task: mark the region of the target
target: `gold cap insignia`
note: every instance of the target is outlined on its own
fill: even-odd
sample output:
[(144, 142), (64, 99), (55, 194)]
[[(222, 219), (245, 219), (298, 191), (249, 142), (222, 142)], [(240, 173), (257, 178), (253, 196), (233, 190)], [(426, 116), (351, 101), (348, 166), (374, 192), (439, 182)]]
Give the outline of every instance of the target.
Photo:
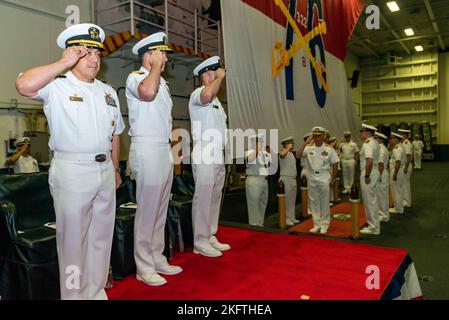
[(94, 39), (98, 39), (100, 38), (100, 34), (99, 30), (95, 27), (91, 27), (88, 31), (91, 38)]

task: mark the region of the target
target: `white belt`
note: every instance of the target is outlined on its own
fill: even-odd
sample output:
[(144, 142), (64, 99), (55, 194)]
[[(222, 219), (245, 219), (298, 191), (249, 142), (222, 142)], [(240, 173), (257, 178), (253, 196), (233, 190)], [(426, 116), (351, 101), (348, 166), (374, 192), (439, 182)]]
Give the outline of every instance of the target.
[(79, 153), (61, 152), (55, 151), (53, 156), (55, 159), (62, 160), (72, 161), (87, 162), (105, 162), (111, 160), (110, 152), (88, 153)]
[(134, 143), (146, 143), (165, 144), (170, 144), (171, 142), (169, 138), (158, 137), (144, 136), (138, 136), (136, 137), (131, 137), (131, 142)]

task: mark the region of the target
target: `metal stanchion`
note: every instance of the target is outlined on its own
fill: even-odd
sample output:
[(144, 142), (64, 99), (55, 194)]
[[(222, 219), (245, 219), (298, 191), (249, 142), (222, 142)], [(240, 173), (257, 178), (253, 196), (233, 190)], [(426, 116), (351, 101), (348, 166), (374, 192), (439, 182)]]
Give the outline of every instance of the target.
[(307, 179), (305, 175), (301, 178), (301, 188), (300, 186), (301, 194), (301, 213), (302, 219), (306, 219), (309, 217), (308, 210), (308, 190)]
[(355, 183), (354, 183), (351, 189), (350, 196), (350, 202), (352, 207), (351, 214), (351, 237), (349, 238), (356, 240), (360, 239), (359, 224), (359, 204), (361, 203), (358, 189)]
[(286, 199), (285, 188), (284, 184), (282, 180), (279, 180), (278, 187), (277, 198), (278, 196), (278, 204), (279, 210), (278, 208), (279, 214), (279, 226), (283, 231), (286, 227)]

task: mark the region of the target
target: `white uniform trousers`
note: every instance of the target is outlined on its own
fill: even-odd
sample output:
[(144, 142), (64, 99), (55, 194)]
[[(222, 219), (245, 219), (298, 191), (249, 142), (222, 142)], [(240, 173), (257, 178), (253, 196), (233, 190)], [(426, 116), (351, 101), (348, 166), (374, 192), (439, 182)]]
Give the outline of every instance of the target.
[(387, 169), (385, 168), (382, 173), (381, 177), (381, 181), (379, 183), (377, 190), (377, 201), (379, 205), (379, 215), (388, 221), (390, 219), (389, 208), (389, 174)]
[(308, 202), (312, 213), (313, 223), (314, 227), (319, 227), (324, 229), (328, 229), (331, 220), (329, 203), (330, 199), (330, 188), (331, 176), (328, 171), (323, 171), (317, 174), (309, 171), (307, 176), (308, 184)]
[(193, 164), (192, 167), (195, 184), (195, 190), (192, 207), (192, 216), (194, 239), (194, 247), (202, 249), (208, 248), (211, 246), (209, 241), (211, 237), (216, 235), (218, 228), (218, 224), (220, 211), (220, 207), (224, 184), (225, 176), (225, 166), (222, 164)]
[(417, 169), (421, 169), (422, 159), (422, 152), (414, 152), (414, 164), (415, 164), (414, 168)]
[(404, 178), (403, 167), (401, 167), (398, 172), (397, 180), (395, 182), (393, 179), (394, 172), (394, 168), (390, 169), (390, 183), (392, 192), (392, 196), (394, 205), (394, 209), (396, 213), (400, 213), (400, 214), (404, 213), (403, 195), (402, 186), (403, 188)]
[(147, 142), (131, 143), (130, 150), (129, 161), (132, 174), (136, 179), (136, 195), (137, 209), (134, 224), (134, 256), (136, 264), (136, 270), (139, 275), (146, 275), (154, 273), (156, 268), (168, 265), (167, 260), (163, 253), (165, 246), (165, 226), (167, 215), (169, 201), (173, 179), (173, 166), (170, 146), (168, 143), (162, 144)]
[(355, 166), (355, 160), (353, 159), (351, 160), (342, 160), (341, 162), (342, 166), (343, 180), (344, 189), (349, 190), (350, 190), (353, 184), (354, 184)]
[(379, 176), (379, 171), (373, 169), (370, 176), (370, 182), (368, 185), (365, 183), (365, 179), (364, 170), (360, 177), (361, 190), (364, 207), (366, 215), (366, 219), (370, 229), (376, 232), (380, 232), (379, 207), (377, 200), (377, 192)]
[(280, 176), (280, 180), (282, 180), (284, 184), (286, 197), (286, 220), (292, 220), (296, 219), (295, 214), (296, 201), (297, 193), (297, 182), (296, 177), (288, 176)]
[(107, 296), (104, 289), (108, 278), (116, 205), (115, 170), (111, 160), (101, 163), (90, 160), (70, 159), (73, 155), (63, 158), (61, 154), (55, 153), (49, 173), (49, 184), (54, 203), (56, 219), (56, 237), (59, 267), (61, 300), (106, 300)]
[(404, 205), (408, 207), (411, 207), (412, 203), (411, 194), (411, 175), (413, 170), (413, 166), (410, 164), (408, 168), (408, 172), (405, 174), (404, 172), (404, 180), (402, 189), (403, 193), (403, 199), (405, 203)]
[(268, 181), (266, 176), (247, 176), (246, 181), (246, 195), (248, 210), (248, 219), (250, 225), (263, 226), (264, 222), (265, 213), (268, 200)]

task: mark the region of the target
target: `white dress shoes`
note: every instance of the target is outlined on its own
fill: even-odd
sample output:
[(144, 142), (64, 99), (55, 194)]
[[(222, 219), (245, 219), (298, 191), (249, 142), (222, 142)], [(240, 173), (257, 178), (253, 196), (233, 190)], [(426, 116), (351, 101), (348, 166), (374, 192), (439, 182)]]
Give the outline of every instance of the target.
[(207, 257), (218, 257), (222, 256), (222, 255), (221, 251), (214, 248), (215, 247), (209, 246), (211, 247), (203, 248), (195, 247), (193, 251), (196, 254), (200, 254)]
[(141, 281), (148, 285), (153, 286), (161, 286), (167, 283), (167, 281), (157, 273), (151, 273), (153, 274), (141, 275), (137, 274), (136, 276), (136, 280)]
[(184, 270), (181, 267), (167, 264), (167, 265), (162, 266), (160, 267), (156, 267), (155, 270), (158, 273), (166, 275), (175, 275), (180, 273)]
[(211, 236), (213, 237), (210, 237), (209, 242), (214, 249), (221, 251), (226, 251), (232, 248), (231, 247), (229, 244), (220, 243), (215, 236)]

